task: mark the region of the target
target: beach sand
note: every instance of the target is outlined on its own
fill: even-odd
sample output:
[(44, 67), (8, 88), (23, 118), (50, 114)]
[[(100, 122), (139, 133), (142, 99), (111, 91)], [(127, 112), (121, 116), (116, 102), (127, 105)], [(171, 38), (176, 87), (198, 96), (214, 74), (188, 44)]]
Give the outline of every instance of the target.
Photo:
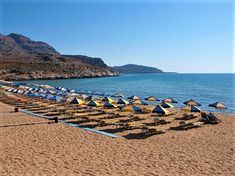
[(231, 115), (224, 115), (220, 114), (219, 117), (223, 122), (217, 125), (210, 125), (200, 128), (183, 131), (175, 131), (142, 139), (111, 138), (73, 127), (63, 124), (48, 124), (48, 120), (42, 119), (24, 114), (20, 112), (18, 113), (13, 112), (14, 107), (1, 103), (0, 104), (0, 175), (101, 175), (235, 175), (234, 155), (235, 149), (234, 129), (235, 121), (235, 117)]

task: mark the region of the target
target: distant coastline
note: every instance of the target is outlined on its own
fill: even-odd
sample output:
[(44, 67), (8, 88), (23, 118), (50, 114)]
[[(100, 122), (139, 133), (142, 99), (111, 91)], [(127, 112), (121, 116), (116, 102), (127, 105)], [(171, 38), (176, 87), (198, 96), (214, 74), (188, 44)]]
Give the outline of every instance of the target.
[(122, 74), (122, 73), (127, 74), (133, 74), (137, 73), (135, 74), (150, 73), (163, 73), (165, 72), (160, 69), (153, 67), (141, 65), (133, 64), (127, 64), (122, 66), (118, 66), (110, 67), (110, 69), (111, 69)]

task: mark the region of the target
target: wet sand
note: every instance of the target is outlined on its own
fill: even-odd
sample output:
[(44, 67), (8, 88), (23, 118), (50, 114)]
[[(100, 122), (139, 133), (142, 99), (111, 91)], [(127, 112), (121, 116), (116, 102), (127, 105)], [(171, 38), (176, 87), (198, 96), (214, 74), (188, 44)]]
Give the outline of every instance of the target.
[(13, 107), (0, 103), (0, 175), (86, 175), (206, 175), (235, 175), (235, 169), (234, 160), (235, 144), (234, 133), (235, 117), (233, 116), (220, 114), (219, 117), (223, 122), (217, 125), (210, 125), (186, 131), (174, 131), (159, 135), (152, 136), (146, 139), (132, 139), (118, 138), (114, 139), (87, 131), (62, 124), (48, 124), (48, 120), (37, 118), (21, 113), (13, 113)]

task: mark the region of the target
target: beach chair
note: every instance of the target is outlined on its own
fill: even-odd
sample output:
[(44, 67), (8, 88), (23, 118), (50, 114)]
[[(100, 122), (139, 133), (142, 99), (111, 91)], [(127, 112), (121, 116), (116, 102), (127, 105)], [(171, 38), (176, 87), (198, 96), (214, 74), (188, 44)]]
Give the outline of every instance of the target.
[(163, 119), (160, 118), (160, 117), (156, 117), (152, 120), (154, 120), (154, 124), (155, 126), (159, 125), (163, 125), (166, 124), (171, 123), (171, 121)]
[(188, 122), (182, 121), (181, 123), (180, 121), (180, 126), (182, 130), (187, 130), (193, 128), (201, 127), (202, 125), (202, 124), (195, 122)]
[(186, 113), (182, 115), (184, 116), (179, 118), (174, 118), (177, 120), (189, 120), (194, 119), (198, 117), (198, 114)]
[(126, 130), (130, 130), (137, 129), (139, 128), (134, 125), (132, 125), (129, 123), (120, 123), (120, 127)]
[(141, 131), (142, 129), (142, 134), (146, 135), (144, 136), (154, 135), (166, 133), (162, 130), (160, 130), (155, 128), (151, 128), (146, 126), (142, 126)]
[(107, 123), (103, 120), (101, 120), (98, 122), (98, 126), (102, 126), (100, 127), (106, 126), (109, 124)]
[(221, 122), (222, 121), (218, 118), (212, 113), (207, 114), (204, 112), (202, 112), (201, 115), (201, 119), (198, 121), (204, 122), (206, 124), (217, 124)]

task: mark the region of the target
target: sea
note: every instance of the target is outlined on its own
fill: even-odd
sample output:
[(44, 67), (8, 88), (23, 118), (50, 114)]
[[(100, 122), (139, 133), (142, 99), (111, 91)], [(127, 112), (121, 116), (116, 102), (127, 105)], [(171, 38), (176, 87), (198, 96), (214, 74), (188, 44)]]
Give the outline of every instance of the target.
[(215, 111), (220, 111), (207, 106), (210, 104), (218, 101), (224, 103), (228, 108), (219, 112), (230, 113), (235, 114), (235, 74), (185, 74), (165, 73), (147, 74), (122, 74), (119, 76), (113, 77), (91, 78), (67, 79), (47, 80), (43, 80), (21, 81), (23, 82), (30, 83), (45, 84), (55, 86), (59, 86), (74, 89), (78, 91), (83, 91), (98, 92), (110, 94), (119, 93), (123, 94), (126, 98), (132, 95), (136, 95), (143, 99), (151, 95), (155, 96), (159, 99), (164, 99), (168, 97), (175, 99), (178, 103), (175, 107), (182, 107), (184, 106), (183, 102), (190, 99), (194, 99), (203, 105), (200, 108), (204, 110)]

